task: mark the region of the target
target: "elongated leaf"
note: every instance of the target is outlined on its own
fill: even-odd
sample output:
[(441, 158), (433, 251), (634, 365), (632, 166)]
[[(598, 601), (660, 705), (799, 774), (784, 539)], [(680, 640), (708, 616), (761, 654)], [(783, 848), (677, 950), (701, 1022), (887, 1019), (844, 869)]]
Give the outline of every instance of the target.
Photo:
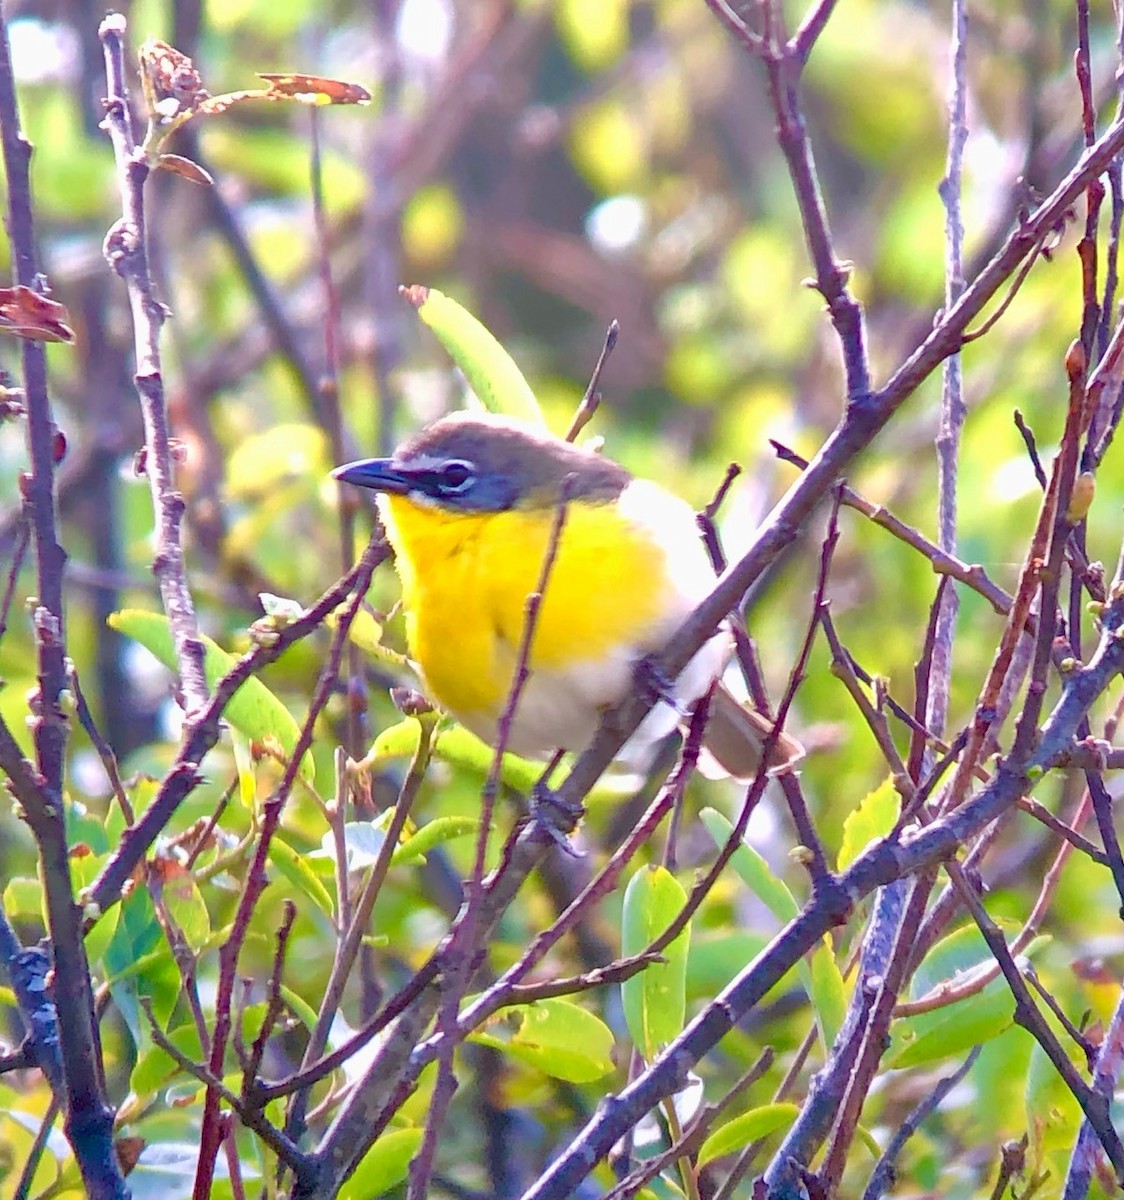
[[(973, 924), (957, 930), (939, 941), (929, 950), (915, 972), (910, 985), (910, 999), (919, 999), (941, 984), (952, 983), (978, 968), (994, 962), (993, 956), (977, 927)], [(998, 918), (996, 922), (1005, 933), (1017, 932), (1018, 925), (1008, 919)]]
[(853, 811), (844, 819), (842, 844), (839, 851), (837, 867), (840, 872), (846, 870), (863, 851), (876, 840), (885, 836), (893, 829), (900, 812), (900, 798), (891, 781), (887, 779), (867, 795)]
[[(801, 980), (811, 1002), (824, 1051), (829, 1049), (842, 1025), (846, 1010), (847, 989), (833, 952), (829, 938), (825, 937), (810, 954), (797, 965)], [(735, 850), (730, 863), (746, 884), (782, 923), (787, 923), (798, 914), (799, 908), (789, 889), (775, 874), (758, 852), (744, 843)], [(712, 809), (705, 809), (701, 814), (702, 820), (717, 846), (725, 845), (734, 827), (723, 815)]]
[(555, 997), (510, 1009), (521, 1017), (523, 1023), (509, 1042), (482, 1030), (472, 1034), (470, 1040), (487, 1045), (519, 1059), (553, 1077), (576, 1083), (587, 1083), (602, 1077), (614, 1068), (611, 1054), (614, 1042), (612, 1031), (600, 1019), (568, 1000)]
[(1001, 977), (993, 980), (979, 993), (935, 1011), (899, 1020), (892, 1027), (890, 1048), (885, 1059), (886, 1066), (896, 1069), (932, 1063), (962, 1056), (975, 1045), (985, 1043), (1000, 1034), (1012, 1024), (1014, 1016), (1014, 1001), (1005, 981)]
[(4, 911), (9, 920), (42, 920), (46, 925), (43, 888), (41, 881), (37, 877), (25, 876), (17, 876), (9, 880), (2, 893), (2, 902)]
[(311, 1030), (315, 1027), (317, 1019), (316, 1010), (288, 986), (282, 984), (280, 992), (283, 999), (297, 1017)]
[[(434, 740), (433, 751), (435, 757), (454, 766), (470, 771), (485, 778), (490, 771), (494, 755), (493, 749), (461, 725), (443, 723)], [(416, 752), (419, 738), (419, 728), (416, 720), (409, 718), (380, 731), (363, 761), (368, 768), (375, 768), (388, 761), (411, 759)], [(503, 756), (501, 767), (501, 782), (528, 795), (543, 774), (543, 764), (508, 753)], [(587, 807), (618, 801), (622, 794), (621, 785), (611, 778), (597, 783), (586, 797)]]
[(392, 865), (397, 866), (423, 861), (426, 855), (438, 846), (464, 836), (475, 835), (481, 825), (478, 818), (463, 816), (447, 816), (428, 822), (396, 849), (392, 858)]
[(737, 1151), (759, 1138), (789, 1126), (799, 1113), (799, 1107), (792, 1103), (777, 1103), (758, 1107), (718, 1127), (703, 1143), (699, 1151), (698, 1165), (700, 1169), (713, 1160)]
[[(494, 754), (493, 749), (462, 726), (454, 724), (442, 728), (434, 740), (433, 753), (441, 760), (486, 776), (490, 770)], [(380, 731), (364, 760), (366, 767), (375, 768), (389, 761), (413, 758), (417, 750), (420, 734), (417, 720), (409, 718)], [(501, 766), (501, 778), (504, 783), (523, 792), (529, 791), (542, 773), (542, 765), (506, 753)]]
[[(1036, 1041), (1031, 1049), (1024, 1096), (1026, 1113), (1026, 1126), (1030, 1139), (1031, 1162), (1039, 1169), (1050, 1151), (1072, 1146), (1083, 1116), (1079, 1104), (1040, 1045)], [(1059, 1030), (1057, 1021), (1049, 1013), (1048, 1021), (1063, 1047), (1068, 1050), (1070, 1044), (1066, 1035)], [(1074, 1063), (1080, 1073), (1083, 1066)]]
[(162, 876), (163, 898), (168, 914), (178, 927), (190, 948), (198, 955), (211, 936), (211, 924), (206, 904), (190, 871), (174, 860), (162, 859), (158, 863)]
[(519, 368), (504, 348), (481, 323), (457, 302), (435, 289), (415, 285), (399, 289), (435, 334), (464, 375), (474, 393), (489, 412), (508, 416), (545, 428), (545, 422), (536, 398)]
[[(239, 688), (226, 707), (224, 715), (230, 724), (252, 740), (264, 744), (275, 743), (287, 757), (294, 752), (300, 733), (299, 726), (280, 700), (257, 677), (249, 677)], [(126, 608), (110, 615), (106, 620), (110, 627), (136, 640), (172, 671), (178, 670), (173, 638), (167, 618), (164, 614)], [(222, 650), (212, 639), (202, 636), (205, 649), (204, 669), (208, 687), (213, 689), (217, 682), (234, 667), (238, 659)], [(302, 777), (311, 780), (314, 774), (313, 756), (307, 753), (300, 766)]]
[(270, 842), (268, 854), (270, 862), (297, 890), (312, 901), (316, 909), (327, 918), (331, 919), (334, 909), (333, 901), (329, 893), (303, 856), (299, 854), (279, 836), (274, 836)]
[(369, 1200), (390, 1190), (406, 1178), (410, 1161), (421, 1146), (424, 1131), (419, 1128), (408, 1128), (383, 1133), (363, 1158), (355, 1172), (339, 1192), (340, 1200)]
[[(731, 859), (731, 864), (743, 881), (762, 902), (779, 922), (786, 923), (799, 915), (799, 905), (784, 882), (777, 877), (761, 855), (744, 842), (737, 847)], [(707, 808), (700, 814), (702, 822), (719, 848), (723, 846), (733, 831), (733, 826), (725, 816), (713, 809)]]
[[(682, 1031), (685, 1018), (686, 994), (686, 969), (690, 938), (690, 924), (661, 952), (666, 962), (652, 964), (622, 984), (622, 998), (626, 1022), (637, 1050), (648, 1060)], [(627, 957), (641, 952), (666, 930), (682, 909), (687, 896), (678, 881), (663, 867), (641, 868), (631, 879), (625, 893), (622, 920), (622, 954)]]
[(693, 933), (688, 961), (688, 994), (712, 996), (726, 987), (740, 970), (759, 955), (770, 940), (765, 934), (727, 927), (720, 929), (697, 928)]

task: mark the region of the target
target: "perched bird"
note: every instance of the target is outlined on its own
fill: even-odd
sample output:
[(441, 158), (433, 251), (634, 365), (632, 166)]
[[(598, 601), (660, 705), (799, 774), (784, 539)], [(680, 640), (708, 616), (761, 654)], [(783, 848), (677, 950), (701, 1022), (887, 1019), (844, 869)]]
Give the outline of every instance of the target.
[[(409, 647), (433, 699), (482, 739), (495, 745), (497, 725), (511, 691), (529, 596), (537, 588), (562, 496), (566, 496), (565, 522), (539, 610), (528, 659), (529, 675), (515, 711), (506, 748), (522, 756), (545, 757), (557, 749), (582, 750), (591, 740), (603, 714), (629, 694), (638, 661), (661, 650), (715, 581), (691, 507), (655, 483), (635, 478), (620, 464), (530, 426), (494, 415), (457, 413), (434, 422), (386, 457), (348, 463), (332, 472), (338, 480), (375, 490), (402, 583)], [(625, 748), (626, 760), (668, 734), (721, 674), (732, 653), (731, 632), (723, 627), (700, 649), (671, 687), (673, 693), (653, 708)], [(713, 700), (704, 745), (723, 772), (746, 778), (756, 772), (771, 723), (719, 686)], [(799, 743), (783, 733), (773, 749), (768, 768), (782, 770), (803, 755)]]

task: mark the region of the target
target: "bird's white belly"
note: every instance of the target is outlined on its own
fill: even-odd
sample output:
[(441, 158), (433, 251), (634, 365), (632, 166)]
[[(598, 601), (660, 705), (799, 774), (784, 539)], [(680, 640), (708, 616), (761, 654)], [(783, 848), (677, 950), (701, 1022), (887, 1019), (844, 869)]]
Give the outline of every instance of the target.
[[(530, 675), (519, 697), (506, 748), (525, 757), (544, 757), (559, 749), (579, 752), (590, 743), (606, 710), (620, 703), (635, 685), (634, 672), (642, 655), (624, 647), (613, 655), (572, 665), (564, 671), (537, 671)], [(687, 711), (721, 673), (730, 652), (730, 633), (723, 629), (696, 654), (676, 681), (673, 693), (679, 710)], [(655, 704), (617, 757), (629, 762), (641, 763), (655, 743), (677, 728), (682, 715), (665, 702)], [(498, 719), (478, 713), (459, 713), (462, 723), (488, 744), (495, 744), (498, 736)]]

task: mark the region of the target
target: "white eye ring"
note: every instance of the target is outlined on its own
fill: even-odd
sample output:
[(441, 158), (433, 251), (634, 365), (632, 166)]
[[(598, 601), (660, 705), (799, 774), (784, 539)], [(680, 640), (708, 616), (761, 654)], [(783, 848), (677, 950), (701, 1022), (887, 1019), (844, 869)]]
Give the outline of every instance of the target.
[(472, 463), (465, 460), (451, 459), (442, 463), (437, 472), (439, 486), (441, 491), (446, 494), (457, 494), (462, 492), (475, 481), (475, 469)]

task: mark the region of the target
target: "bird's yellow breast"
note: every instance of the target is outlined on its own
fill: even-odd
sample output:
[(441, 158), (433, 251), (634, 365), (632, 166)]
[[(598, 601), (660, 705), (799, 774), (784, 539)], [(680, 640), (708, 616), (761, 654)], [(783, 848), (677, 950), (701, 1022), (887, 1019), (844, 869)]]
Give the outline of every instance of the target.
[[(401, 495), (386, 495), (380, 499), (402, 582), (409, 647), (435, 700), (464, 719), (474, 713), (496, 717), (510, 690), (524, 624), (527, 596), (537, 588), (555, 517), (554, 509), (489, 512), (455, 512)], [(633, 646), (637, 657), (658, 646), (666, 629), (669, 586), (664, 553), (648, 532), (620, 511), (617, 503), (571, 502), (559, 547), (536, 624), (529, 662), (532, 672), (562, 672)]]

